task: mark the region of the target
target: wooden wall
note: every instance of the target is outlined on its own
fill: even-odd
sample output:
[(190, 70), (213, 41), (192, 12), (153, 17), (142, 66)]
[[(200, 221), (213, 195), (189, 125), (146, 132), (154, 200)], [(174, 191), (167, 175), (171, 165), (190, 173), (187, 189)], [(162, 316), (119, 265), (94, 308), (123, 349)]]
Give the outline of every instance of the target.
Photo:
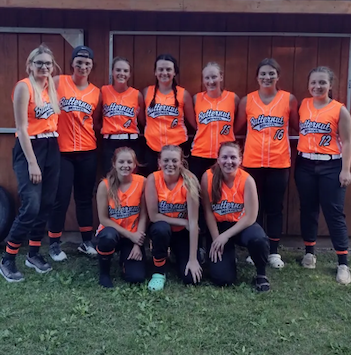
[[(223, 65), (225, 72), (225, 87), (242, 96), (256, 88), (255, 77), (255, 67), (262, 58), (273, 55), (282, 66), (281, 88), (293, 92), (300, 101), (306, 94), (306, 75), (311, 68), (318, 64), (331, 66), (338, 78), (334, 92), (336, 98), (345, 102), (346, 97), (349, 44), (349, 39), (314, 37), (263, 37), (247, 36), (243, 37), (187, 36), (120, 36), (114, 36), (114, 54), (128, 57), (133, 63), (134, 70), (131, 84), (140, 89), (154, 82), (153, 65), (156, 55), (162, 52), (171, 52), (179, 60), (180, 68), (179, 83), (185, 87), (193, 94), (201, 89), (201, 68), (207, 61), (214, 60)], [(84, 30), (85, 41), (95, 52), (96, 65), (91, 76), (91, 81), (98, 86), (108, 83), (108, 62), (109, 30), (132, 31), (258, 32), (347, 33), (351, 33), (351, 23), (348, 16), (326, 15), (223, 14), (161, 13), (47, 10), (0, 9), (0, 27), (80, 28)], [(0, 127), (14, 127), (10, 96), (14, 83), (25, 75), (24, 68), (25, 60), (31, 49), (43, 41), (52, 48), (58, 61), (65, 72), (69, 72), (69, 59), (71, 48), (59, 35), (17, 34), (0, 33), (0, 55), (2, 59), (0, 69), (0, 83), (1, 87), (0, 104), (2, 108), (0, 115)], [(17, 189), (15, 177), (12, 171), (11, 153), (14, 140), (13, 136), (8, 134), (0, 134), (0, 183), (16, 195)], [(299, 235), (299, 215), (298, 198), (293, 180), (291, 178), (286, 200), (284, 233)], [(74, 207), (72, 203), (67, 216), (66, 230), (73, 230), (77, 228), (74, 213)], [(350, 235), (351, 233), (351, 199), (347, 198), (346, 210)], [(329, 234), (323, 220), (319, 230), (319, 234)], [(296, 146), (296, 141), (292, 141), (292, 147)]]

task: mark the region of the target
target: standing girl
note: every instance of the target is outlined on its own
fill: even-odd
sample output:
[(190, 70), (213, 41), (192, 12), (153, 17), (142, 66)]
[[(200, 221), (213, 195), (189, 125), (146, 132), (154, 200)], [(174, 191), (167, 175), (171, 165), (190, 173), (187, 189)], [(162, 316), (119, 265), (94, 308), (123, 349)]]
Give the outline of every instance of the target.
[(143, 93), (144, 95), (146, 111), (146, 119), (145, 136), (147, 147), (145, 158), (147, 165), (147, 169), (150, 174), (158, 169), (158, 155), (164, 145), (179, 145), (184, 149), (188, 140), (187, 129), (185, 125), (184, 116), (190, 125), (196, 130), (196, 124), (192, 100), (190, 94), (183, 88), (178, 86), (175, 78), (179, 71), (177, 61), (171, 55), (163, 54), (156, 58), (154, 70), (155, 70), (156, 84), (145, 89)]
[(103, 170), (105, 177), (111, 168), (111, 162), (115, 149), (125, 146), (132, 148), (136, 153), (137, 158), (140, 162), (140, 146), (138, 122), (145, 127), (145, 117), (144, 102), (142, 94), (137, 90), (128, 86), (128, 81), (131, 75), (131, 66), (127, 59), (120, 57), (115, 57), (112, 63), (112, 85), (106, 85), (101, 88), (102, 101), (103, 123), (101, 132), (103, 136)]
[(247, 247), (256, 267), (257, 273), (255, 280), (256, 290), (260, 292), (268, 291), (270, 287), (265, 271), (268, 255), (268, 240), (263, 230), (256, 221), (258, 210), (258, 197), (254, 179), (246, 172), (240, 168), (241, 156), (239, 145), (233, 142), (225, 142), (220, 146), (216, 164), (204, 173), (201, 183), (202, 197), (206, 219), (211, 238), (210, 259), (210, 274), (214, 283), (220, 286), (233, 284), (236, 278), (236, 267), (235, 244)]
[(289, 126), (297, 131), (298, 127), (297, 99), (288, 92), (278, 89), (277, 84), (280, 74), (280, 66), (275, 60), (266, 58), (258, 64), (256, 75), (259, 86), (259, 90), (249, 94), (240, 101), (235, 133), (247, 126), (247, 133), (244, 152), (243, 165), (256, 182), (259, 199), (259, 208), (258, 223), (263, 227), (264, 225), (270, 241), (270, 253), (268, 261), (273, 268), (283, 268), (284, 264), (278, 251), (279, 242), (281, 237), (283, 224), (283, 201), (289, 178), (289, 172), (291, 164), (289, 134)]
[(97, 250), (99, 254), (100, 274), (99, 284), (105, 287), (113, 287), (112, 281), (110, 275), (110, 265), (113, 254), (116, 249), (120, 251), (120, 263), (122, 270), (122, 276), (127, 282), (134, 283), (144, 282), (145, 278), (145, 255), (143, 246), (147, 221), (147, 214), (144, 195), (144, 187), (146, 179), (140, 175), (132, 174), (137, 165), (137, 161), (135, 153), (131, 148), (125, 147), (121, 147), (116, 150), (113, 157), (113, 165), (106, 178), (99, 185), (97, 193), (97, 202), (99, 219), (101, 224), (98, 230), (98, 243)]
[(29, 252), (26, 258), (25, 265), (34, 269), (39, 273), (45, 273), (53, 269), (39, 253), (41, 241), (45, 234), (45, 227), (54, 203), (59, 177), (59, 167), (60, 157), (57, 140), (57, 114), (60, 113), (55, 86), (52, 75), (58, 67), (50, 49), (42, 45), (30, 53), (26, 63), (26, 70), (29, 77), (18, 82), (15, 87), (13, 95), (13, 103), (17, 137), (13, 152), (13, 166), (18, 182), (18, 189), (21, 201), (19, 213), (12, 226), (7, 239), (6, 251), (0, 263), (0, 273), (8, 282), (16, 282), (24, 280), (23, 276), (16, 267), (15, 258), (22, 243), (29, 237)]
[(209, 62), (202, 71), (202, 78), (206, 91), (199, 93), (194, 96), (194, 100), (197, 128), (191, 152), (190, 167), (195, 176), (200, 180), (204, 172), (216, 162), (219, 147), (222, 142), (231, 141), (235, 141), (234, 130), (234, 119), (239, 101), (239, 97), (233, 92), (222, 90), (223, 76), (223, 71), (217, 62)]
[(313, 269), (316, 265), (316, 257), (314, 253), (314, 247), (316, 243), (318, 224), (319, 210), (321, 206), (338, 259), (338, 266), (336, 280), (342, 284), (349, 284), (351, 280), (347, 257), (348, 253), (348, 234), (345, 220), (344, 207), (346, 188), (351, 182), (350, 166), (351, 152), (351, 119), (349, 113), (342, 103), (334, 100), (329, 96), (332, 87), (334, 76), (333, 72), (327, 67), (317, 67), (310, 72), (308, 78), (308, 88), (312, 97), (303, 100), (300, 107), (300, 129), (295, 174), (295, 179), (300, 199), (300, 212), (301, 232), (305, 245), (306, 253), (302, 261), (303, 267)]
[(163, 290), (166, 279), (166, 262), (169, 246), (173, 251), (176, 258), (178, 273), (185, 284), (201, 282), (202, 270), (197, 259), (198, 239), (199, 184), (196, 178), (186, 167), (183, 152), (179, 146), (167, 145), (162, 148), (158, 162), (161, 170), (148, 175), (145, 194), (148, 213), (152, 224), (149, 229), (149, 235), (152, 242), (152, 251), (154, 266), (154, 273), (147, 288), (154, 291)]
[(49, 221), (49, 229), (50, 245), (49, 254), (54, 261), (61, 261), (67, 258), (66, 254), (60, 249), (60, 239), (64, 226), (66, 214), (68, 208), (73, 186), (77, 218), (83, 241), (78, 248), (79, 251), (89, 255), (96, 255), (97, 253), (91, 242), (93, 226), (93, 219), (92, 200), (97, 168), (96, 140), (94, 126), (99, 117), (99, 100), (100, 90), (87, 80), (93, 67), (93, 51), (89, 48), (82, 45), (73, 50), (71, 65), (73, 69), (73, 75), (62, 75), (55, 77), (60, 102), (61, 114), (59, 115), (58, 130), (60, 136), (58, 141), (61, 153), (61, 167), (59, 184), (53, 211)]

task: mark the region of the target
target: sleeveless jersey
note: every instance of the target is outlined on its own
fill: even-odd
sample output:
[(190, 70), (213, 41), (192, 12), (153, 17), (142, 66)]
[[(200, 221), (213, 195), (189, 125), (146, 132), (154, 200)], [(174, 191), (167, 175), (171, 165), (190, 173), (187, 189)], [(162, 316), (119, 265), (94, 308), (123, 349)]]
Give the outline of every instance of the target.
[(290, 93), (279, 90), (273, 100), (267, 106), (262, 102), (257, 91), (251, 93), (247, 95), (246, 113), (247, 117), (247, 135), (245, 145), (243, 160), (243, 166), (251, 168), (259, 168), (263, 167), (270, 168), (285, 168), (290, 167), (291, 163), (290, 158), (290, 146), (288, 130), (289, 128), (290, 100)]
[(298, 151), (308, 153), (333, 154), (341, 154), (341, 143), (338, 132), (338, 127), (340, 111), (343, 104), (337, 101), (333, 100), (326, 106), (321, 109), (316, 109), (313, 104), (313, 98), (307, 98), (302, 101), (299, 111), (300, 116), (299, 131), (299, 140), (297, 148)]
[(221, 143), (235, 140), (233, 129), (235, 110), (235, 93), (224, 90), (219, 98), (210, 98), (205, 91), (196, 95), (195, 109), (197, 124), (197, 131), (195, 135), (191, 155), (204, 158), (218, 158), (218, 150)]
[(98, 104), (100, 91), (97, 87), (90, 83), (83, 91), (78, 89), (69, 75), (60, 75), (59, 79), (58, 92), (60, 103), (61, 114), (59, 115), (58, 128), (59, 137), (58, 141), (61, 153), (62, 152), (87, 151), (96, 149), (96, 139), (93, 127), (93, 119), (92, 115)]
[[(34, 96), (34, 92), (29, 77), (18, 82), (16, 85), (20, 82), (24, 82), (27, 86), (29, 91), (28, 116), (28, 127), (27, 129), (28, 135), (33, 136), (43, 133), (53, 132), (57, 130), (58, 115), (54, 111), (51, 105), (47, 89), (43, 89), (42, 96), (43, 106), (41, 107), (36, 106)], [(13, 94), (12, 97), (13, 100)]]
[[(117, 224), (127, 230), (131, 232), (135, 232), (137, 231), (140, 213), (141, 199), (143, 192), (144, 181), (144, 177), (136, 174), (132, 174), (132, 182), (129, 188), (124, 192), (118, 191), (118, 197), (120, 202), (120, 206), (116, 208), (114, 201), (111, 199), (108, 200), (108, 210), (109, 218)], [(101, 223), (98, 228), (97, 233), (98, 233), (105, 227)], [(107, 179), (103, 179), (104, 183), (109, 191), (108, 181)]]
[(185, 89), (181, 87), (177, 86), (177, 98), (179, 103), (179, 107), (175, 107), (175, 100), (173, 91), (166, 95), (157, 90), (155, 101), (156, 103), (154, 107), (150, 107), (150, 104), (154, 95), (155, 86), (149, 86), (147, 92), (145, 99), (146, 120), (145, 135), (146, 142), (149, 147), (156, 152), (160, 152), (163, 146), (171, 144), (174, 145), (179, 145), (187, 141), (187, 130), (184, 121), (184, 95)]
[(236, 222), (240, 220), (245, 214), (244, 201), (244, 193), (245, 185), (247, 178), (249, 174), (243, 170), (239, 168), (236, 173), (232, 188), (229, 188), (223, 181), (221, 188), (222, 192), (220, 200), (216, 204), (212, 203), (212, 190), (213, 174), (210, 168), (206, 171), (207, 175), (208, 182), (207, 189), (209, 196), (212, 210), (214, 215), (217, 222), (221, 222), (225, 221), (232, 222)]
[(114, 89), (112, 85), (106, 85), (101, 88), (103, 111), (103, 124), (101, 132), (103, 134), (121, 134), (125, 133), (134, 134), (138, 134), (139, 130), (137, 126), (137, 116), (139, 112), (139, 108), (138, 99), (139, 91), (131, 87), (129, 87), (124, 93), (119, 93)]
[[(158, 171), (153, 173), (155, 180), (155, 185), (157, 193), (158, 199), (158, 212), (172, 218), (181, 218), (188, 219), (187, 206), (187, 191), (183, 184), (183, 178), (180, 176), (178, 181), (175, 187), (171, 190), (169, 190), (164, 180), (163, 173), (162, 171)], [(179, 231), (185, 228), (184, 227), (178, 226), (171, 226), (173, 231)]]

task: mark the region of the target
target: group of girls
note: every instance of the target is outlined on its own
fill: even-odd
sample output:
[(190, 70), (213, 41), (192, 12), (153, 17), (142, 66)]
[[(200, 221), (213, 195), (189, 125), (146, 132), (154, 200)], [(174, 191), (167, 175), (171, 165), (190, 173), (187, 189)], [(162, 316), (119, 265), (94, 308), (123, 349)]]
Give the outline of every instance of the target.
[[(149, 290), (162, 290), (166, 281), (166, 261), (170, 248), (175, 256), (179, 275), (186, 284), (200, 282), (203, 273), (199, 261), (199, 232), (207, 236), (206, 243), (211, 280), (218, 285), (232, 284), (236, 277), (235, 244), (247, 247), (250, 261), (256, 266), (255, 286), (258, 291), (268, 291), (270, 287), (266, 274), (266, 263), (277, 269), (285, 266), (278, 250), (283, 225), (283, 200), (289, 177), (290, 159), (289, 128), (299, 132), (298, 154), (296, 162), (295, 178), (300, 198), (301, 230), (306, 250), (301, 265), (307, 268), (316, 268), (314, 247), (316, 243), (319, 209), (321, 205), (338, 258), (337, 281), (343, 285), (351, 282), (347, 259), (348, 235), (343, 211), (346, 187), (351, 181), (350, 165), (351, 155), (351, 118), (346, 108), (329, 96), (333, 82), (333, 74), (328, 67), (316, 67), (308, 76), (308, 87), (311, 97), (303, 100), (298, 111), (298, 102), (293, 95), (278, 88), (280, 68), (275, 59), (264, 59), (258, 66), (256, 75), (259, 89), (240, 100), (235, 93), (222, 89), (223, 72), (217, 63), (209, 62), (202, 71), (205, 90), (192, 98), (185, 89), (177, 85), (176, 76), (179, 72), (176, 60), (170, 55), (161, 55), (156, 58), (154, 71), (157, 83), (141, 92), (128, 86), (132, 68), (126, 58), (115, 58), (112, 65), (113, 83), (99, 89), (87, 81), (94, 64), (93, 50), (84, 46), (74, 48), (72, 56), (72, 75), (52, 76), (57, 65), (48, 47), (40, 46), (31, 53), (27, 61), (28, 78), (16, 84), (13, 97), (17, 136), (13, 157), (22, 205), (7, 239), (6, 251), (0, 263), (0, 272), (8, 282), (22, 281), (23, 277), (16, 267), (15, 258), (21, 244), (29, 236), (29, 250), (25, 264), (41, 273), (49, 272), (52, 268), (38, 251), (48, 222), (50, 241), (49, 254), (53, 260), (60, 261), (67, 257), (60, 247), (60, 240), (73, 186), (77, 218), (83, 240), (78, 250), (89, 255), (99, 255), (101, 285), (111, 288), (110, 263), (115, 250), (119, 250), (122, 275), (126, 281), (134, 283), (145, 280), (145, 255), (144, 244), (146, 236), (151, 240), (154, 272), (149, 284)], [(103, 170), (106, 177), (98, 186), (97, 201), (100, 224), (97, 234), (98, 244), (95, 250), (91, 242), (93, 233), (92, 200), (97, 168), (96, 132), (103, 134)], [(187, 128), (196, 130), (189, 158), (190, 170), (184, 157), (189, 148)], [(234, 134), (247, 133), (243, 158)], [(136, 173), (139, 159), (145, 163), (147, 179)], [(143, 127), (147, 147), (144, 153), (140, 139), (140, 131)]]

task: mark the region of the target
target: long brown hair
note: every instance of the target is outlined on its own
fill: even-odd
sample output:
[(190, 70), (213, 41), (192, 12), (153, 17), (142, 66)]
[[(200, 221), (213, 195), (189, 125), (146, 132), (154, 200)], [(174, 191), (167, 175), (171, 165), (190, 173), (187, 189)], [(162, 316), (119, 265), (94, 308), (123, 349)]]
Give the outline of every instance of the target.
[(187, 191), (193, 199), (198, 199), (199, 197), (200, 185), (195, 175), (189, 171), (187, 162), (185, 159), (183, 151), (179, 146), (173, 145), (166, 145), (164, 146), (163, 146), (159, 155), (159, 159), (161, 156), (162, 152), (167, 151), (174, 151), (179, 152), (181, 159), (180, 175), (182, 176), (183, 180), (184, 187), (185, 187)]
[[(223, 174), (219, 165), (217, 161), (211, 168), (212, 174), (213, 172), (212, 188), (211, 193), (212, 199), (212, 203), (217, 204), (220, 199), (222, 194), (222, 190)], [(225, 142), (220, 145), (218, 152), (218, 158), (220, 155), (221, 150), (225, 147), (231, 147), (237, 149), (239, 154), (239, 159), (240, 157), (241, 159), (242, 155), (241, 149), (238, 143), (237, 143), (233, 141), (229, 142)]]
[(113, 200), (116, 208), (120, 206), (120, 202), (118, 196), (118, 190), (120, 185), (120, 181), (118, 178), (118, 174), (116, 169), (115, 166), (118, 156), (121, 152), (127, 152), (131, 154), (133, 162), (134, 162), (136, 166), (139, 166), (134, 150), (128, 147), (120, 147), (114, 151), (114, 154), (112, 160), (112, 166), (111, 170), (107, 173), (108, 189), (108, 198)]

